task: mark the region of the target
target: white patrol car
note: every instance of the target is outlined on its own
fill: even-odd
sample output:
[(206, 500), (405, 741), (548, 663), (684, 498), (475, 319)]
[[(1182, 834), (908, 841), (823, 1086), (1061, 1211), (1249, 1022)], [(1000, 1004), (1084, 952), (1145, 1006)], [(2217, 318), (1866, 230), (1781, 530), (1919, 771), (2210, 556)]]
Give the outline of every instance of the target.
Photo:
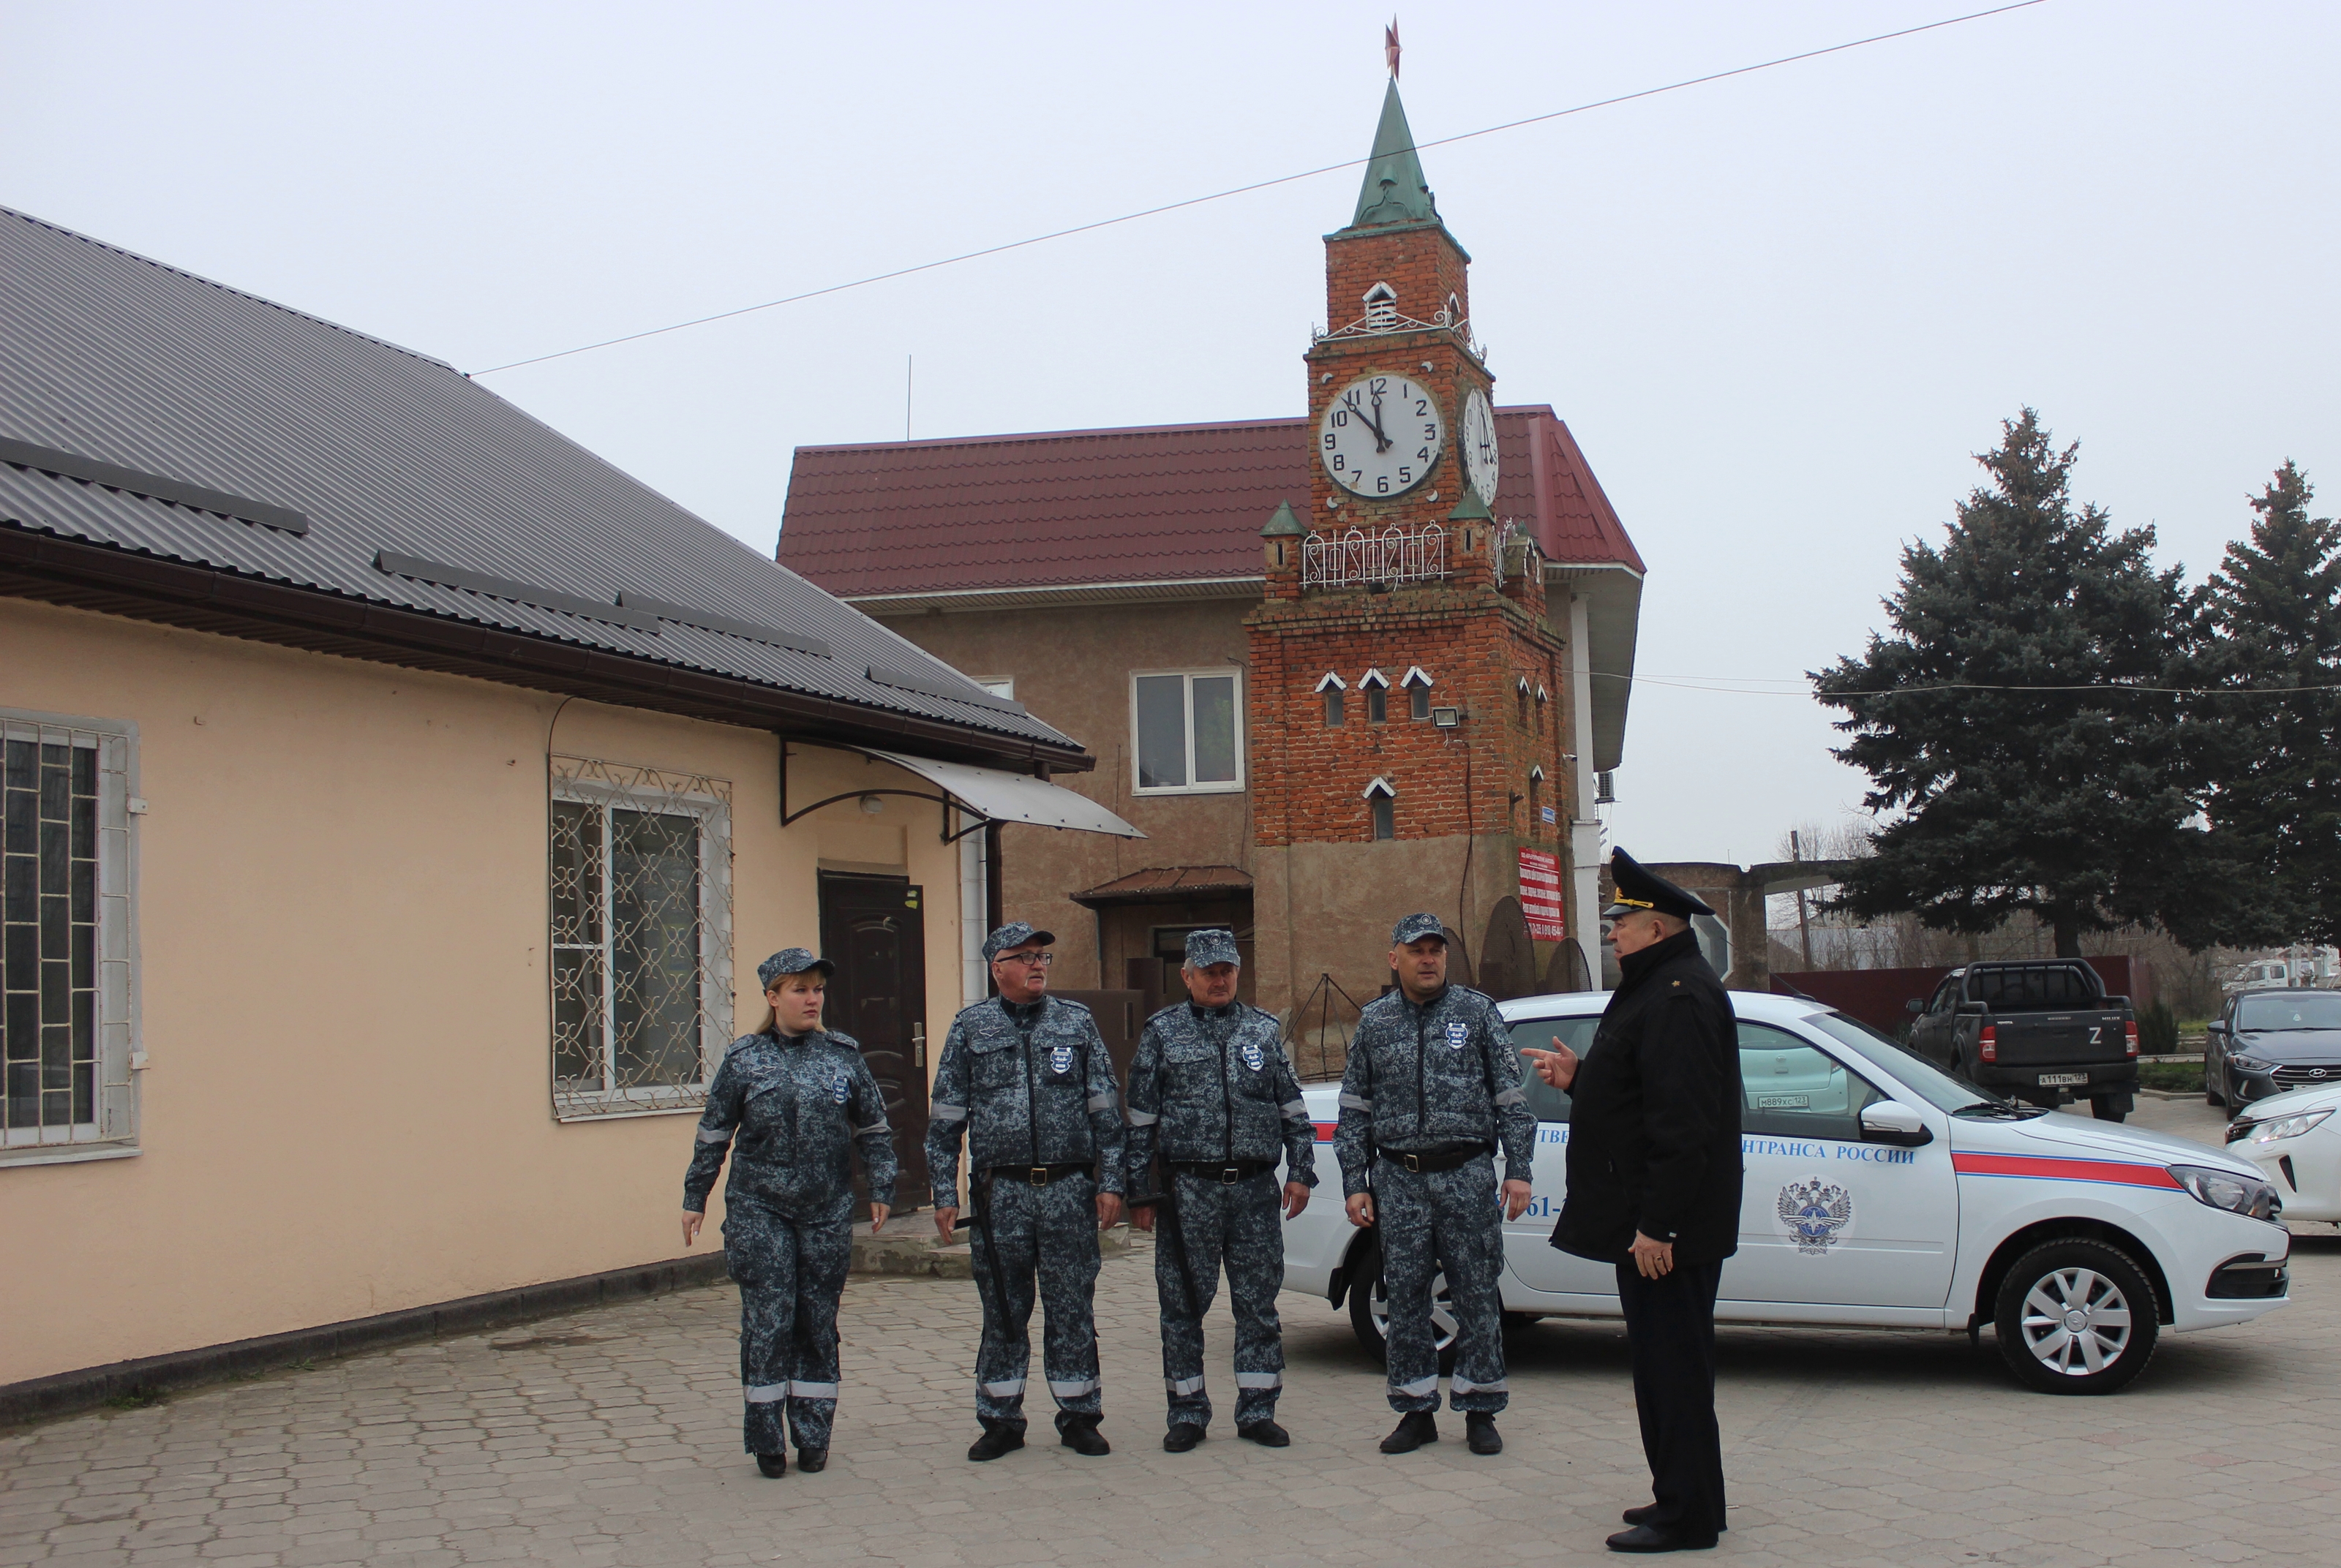
[[(1734, 991), (1744, 1087), (1745, 1193), (1738, 1251), (1723, 1269), (1718, 1322), (1969, 1331), (1992, 1323), (2005, 1360), (2023, 1382), (2046, 1392), (2106, 1393), (2128, 1383), (2150, 1357), (2159, 1327), (2183, 1332), (2247, 1321), (2285, 1304), (2290, 1236), (2276, 1220), (2277, 1193), (2250, 1163), (2207, 1145), (2016, 1105), (1948, 1075), (1859, 1022), (1801, 998)], [(1531, 1203), (1507, 1227), (1502, 1305), (1518, 1316), (1619, 1316), (1613, 1266), (1566, 1255), (1547, 1244), (1563, 1199), (1569, 1102), (1523, 1067), (1529, 1105), (1539, 1119)], [(1380, 1355), (1386, 1304), (1374, 1232), (1350, 1226), (1338, 1197), (1312, 1205), (1285, 1228), (1288, 1286), (1347, 1305), (1360, 1342)], [(1499, 1005), (1515, 1046), (1546, 1048), (1556, 1037), (1581, 1055), (1590, 1047), (1606, 993), (1520, 998)], [(1320, 1083), (1303, 1090), (1319, 1131), (1320, 1178), (1340, 1193), (1330, 1156), (1338, 1086)]]

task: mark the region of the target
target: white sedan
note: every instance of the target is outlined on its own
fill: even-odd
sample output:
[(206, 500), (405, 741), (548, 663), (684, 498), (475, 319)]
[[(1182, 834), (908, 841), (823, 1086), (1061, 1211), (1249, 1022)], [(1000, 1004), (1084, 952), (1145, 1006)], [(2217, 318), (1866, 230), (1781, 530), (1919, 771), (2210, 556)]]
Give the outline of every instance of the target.
[[(2235, 1151), (2013, 1104), (1946, 1074), (1868, 1027), (1806, 999), (1734, 991), (1744, 1087), (1745, 1195), (1738, 1251), (1723, 1271), (1718, 1321), (1977, 1332), (1993, 1324), (2003, 1356), (2019, 1379), (2044, 1392), (2105, 1393), (2124, 1385), (2144, 1367), (2161, 1328), (2181, 1333), (2248, 1321), (2285, 1304), (2290, 1236), (2277, 1222), (2278, 1192)], [(1569, 1097), (1522, 1073), (1539, 1124), (1532, 1199), (1521, 1219), (1507, 1224), (1503, 1307), (1520, 1316), (1618, 1317), (1614, 1268), (1554, 1250), (1547, 1240), (1563, 1197)], [(1350, 1225), (1339, 1204), (1318, 1203), (1286, 1226), (1287, 1285), (1348, 1305), (1360, 1341), (1380, 1355), (1386, 1308), (1376, 1236)], [(1516, 1047), (1591, 1048), (1606, 993), (1521, 997), (1500, 1005)], [(1320, 1175), (1330, 1182), (1337, 1085), (1304, 1089), (1319, 1130)]]
[(2285, 1092), (2253, 1103), (2231, 1123), (2226, 1133), (2228, 1152), (2249, 1159), (2276, 1188), (2287, 1217), (2341, 1223), (2341, 1122), (2335, 1117), (2341, 1106), (2341, 1086)]

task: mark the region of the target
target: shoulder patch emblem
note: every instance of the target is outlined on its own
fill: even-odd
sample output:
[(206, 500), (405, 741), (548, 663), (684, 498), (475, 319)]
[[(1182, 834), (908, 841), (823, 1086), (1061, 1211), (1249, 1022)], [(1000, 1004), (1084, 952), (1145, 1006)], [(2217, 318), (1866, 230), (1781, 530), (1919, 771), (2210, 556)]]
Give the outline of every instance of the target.
[(841, 1071), (835, 1075), (831, 1089), (831, 1096), (834, 1102), (842, 1106), (846, 1104), (850, 1098), (851, 1086), (848, 1076)]
[(1263, 1050), (1257, 1041), (1245, 1043), (1240, 1051), (1241, 1059), (1248, 1069), (1256, 1072), (1261, 1070), (1265, 1059)]
[(1061, 1076), (1071, 1071), (1075, 1057), (1074, 1047), (1070, 1044), (1060, 1044), (1051, 1050), (1050, 1057), (1051, 1071)]
[(1459, 1020), (1448, 1022), (1445, 1027), (1446, 1042), (1450, 1050), (1460, 1051), (1469, 1038), (1469, 1028), (1468, 1024)]

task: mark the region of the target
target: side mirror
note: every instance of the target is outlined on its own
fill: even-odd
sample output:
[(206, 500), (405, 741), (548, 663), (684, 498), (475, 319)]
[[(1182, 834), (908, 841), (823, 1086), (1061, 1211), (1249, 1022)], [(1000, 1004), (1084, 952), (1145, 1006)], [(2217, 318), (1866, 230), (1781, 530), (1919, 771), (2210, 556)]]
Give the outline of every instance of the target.
[(1910, 1147), (1921, 1146), (1932, 1141), (1933, 1135), (1916, 1110), (1895, 1101), (1880, 1101), (1865, 1107), (1859, 1116), (1863, 1141)]
[(1925, 1010), (1925, 1004), (1923, 999), (1918, 997), (1911, 997), (1906, 1003), (1906, 1010), (1914, 1015), (1923, 1014)]

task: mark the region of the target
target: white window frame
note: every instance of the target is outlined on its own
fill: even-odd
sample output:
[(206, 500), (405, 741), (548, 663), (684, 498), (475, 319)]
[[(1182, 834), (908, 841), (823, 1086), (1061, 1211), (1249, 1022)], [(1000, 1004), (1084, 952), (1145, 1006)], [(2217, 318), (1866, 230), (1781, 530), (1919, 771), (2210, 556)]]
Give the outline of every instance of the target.
[[(547, 1072), (555, 1120), (566, 1123), (599, 1121), (622, 1116), (696, 1114), (704, 1107), (709, 1085), (733, 1037), (731, 792), (728, 781), (633, 765), (556, 756), (550, 759), (547, 838), (549, 857), (553, 803), (593, 804), (602, 810), (601, 940), (596, 944), (556, 944), (561, 948), (603, 952), (601, 1011), (605, 1087), (587, 1090), (565, 1087), (560, 1077), (553, 1002), (558, 961), (548, 961)], [(608, 811), (614, 808), (693, 818), (697, 825), (699, 857), (700, 1077), (691, 1083), (610, 1087), (615, 967), (609, 959), (614, 893), (606, 863), (612, 839)], [(556, 948), (548, 860), (548, 960)]]
[(0, 737), (94, 749), (98, 759), (94, 1085), (92, 1121), (26, 1129), (0, 1129), (0, 1167), (127, 1157), (141, 1153), (138, 1074), (146, 1064), (140, 1025), (137, 907), (138, 861), (133, 819), (146, 809), (139, 792), (137, 729), (134, 722), (0, 708)]
[[(1241, 669), (1225, 665), (1214, 668), (1133, 670), (1129, 680), (1128, 697), (1131, 729), (1131, 789), (1134, 796), (1158, 796), (1239, 793), (1246, 789), (1247, 764), (1245, 713), (1246, 695)], [(1137, 684), (1141, 678), (1182, 677), (1183, 741), (1186, 749), (1189, 783), (1172, 786), (1141, 786), (1137, 781), (1141, 775), (1141, 744)], [(1197, 678), (1232, 679), (1233, 780), (1194, 783), (1195, 764), (1193, 682)]]

